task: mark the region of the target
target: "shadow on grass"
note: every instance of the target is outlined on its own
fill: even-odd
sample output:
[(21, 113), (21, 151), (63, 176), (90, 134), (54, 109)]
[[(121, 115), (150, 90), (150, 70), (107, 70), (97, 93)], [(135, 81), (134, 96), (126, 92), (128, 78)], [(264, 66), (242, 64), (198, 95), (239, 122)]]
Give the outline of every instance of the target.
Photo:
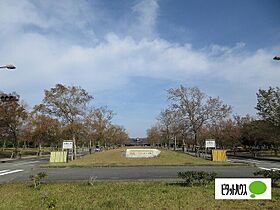
[(183, 182), (176, 182), (170, 183), (166, 183), (166, 186), (173, 186), (186, 187), (192, 187), (186, 184), (186, 183), (182, 181)]
[(182, 182), (166, 183), (166, 186), (171, 186), (186, 187), (190, 187), (188, 188), (195, 187), (208, 187), (214, 185), (214, 183), (210, 183), (205, 185), (197, 183), (195, 183), (192, 185), (190, 185), (182, 181)]

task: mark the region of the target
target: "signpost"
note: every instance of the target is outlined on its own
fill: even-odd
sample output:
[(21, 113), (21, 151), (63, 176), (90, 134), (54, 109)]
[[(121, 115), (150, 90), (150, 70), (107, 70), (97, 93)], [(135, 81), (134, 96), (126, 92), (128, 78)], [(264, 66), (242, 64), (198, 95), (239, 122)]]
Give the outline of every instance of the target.
[(216, 148), (216, 146), (215, 139), (206, 139), (205, 142), (205, 148)]
[(70, 155), (71, 153), (71, 160), (73, 160), (73, 141), (71, 140), (64, 140), (63, 143), (62, 147), (63, 151), (65, 148), (67, 150), (67, 154), (69, 154)]
[(73, 141), (71, 140), (65, 140), (67, 141), (63, 141), (63, 145), (62, 148), (65, 149), (73, 149)]
[[(216, 149), (216, 146), (215, 139), (206, 139), (205, 142), (205, 158), (207, 154), (207, 148), (211, 148)], [(212, 160), (212, 157), (211, 158)]]

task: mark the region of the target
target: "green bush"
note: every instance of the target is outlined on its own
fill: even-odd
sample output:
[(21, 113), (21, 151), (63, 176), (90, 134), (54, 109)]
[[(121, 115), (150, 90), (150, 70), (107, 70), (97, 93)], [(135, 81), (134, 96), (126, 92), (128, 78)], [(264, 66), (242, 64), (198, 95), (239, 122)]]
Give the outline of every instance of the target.
[(36, 175), (31, 175), (30, 177), (30, 181), (31, 179), (34, 188), (37, 189), (41, 184), (41, 180), (49, 175), (46, 174), (48, 173), (42, 172), (40, 172)]
[(184, 184), (188, 186), (199, 185), (204, 185), (204, 186), (214, 181), (215, 178), (217, 174), (215, 172), (211, 172), (195, 171), (187, 171), (185, 172), (178, 172), (178, 177), (184, 179)]
[(261, 176), (267, 178), (271, 178), (272, 184), (273, 185), (275, 186), (277, 181), (280, 180), (280, 171), (278, 170), (260, 170), (254, 173), (255, 176)]

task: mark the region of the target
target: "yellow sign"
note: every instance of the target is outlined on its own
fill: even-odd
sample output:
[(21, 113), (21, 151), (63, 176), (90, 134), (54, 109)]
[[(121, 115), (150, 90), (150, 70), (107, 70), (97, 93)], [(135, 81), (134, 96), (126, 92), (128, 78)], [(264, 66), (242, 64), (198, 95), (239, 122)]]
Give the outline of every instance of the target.
[(222, 150), (214, 149), (216, 150), (212, 150), (212, 160), (215, 161), (227, 161), (227, 159), (226, 150)]
[(67, 162), (67, 152), (65, 151), (58, 151), (56, 152), (51, 152), (50, 158), (50, 162), (52, 163), (63, 162)]

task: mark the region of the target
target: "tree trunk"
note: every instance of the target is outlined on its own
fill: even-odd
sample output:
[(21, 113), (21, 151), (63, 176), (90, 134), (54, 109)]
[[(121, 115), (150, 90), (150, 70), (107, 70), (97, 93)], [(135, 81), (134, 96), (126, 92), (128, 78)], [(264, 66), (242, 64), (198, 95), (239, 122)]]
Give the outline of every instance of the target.
[(197, 135), (197, 131), (194, 131), (194, 135), (195, 145), (198, 146)]
[(90, 138), (89, 145), (89, 152), (91, 155), (92, 151), (92, 140)]
[(174, 151), (176, 151), (176, 144), (177, 144), (176, 140), (177, 140), (175, 135), (174, 140)]
[(76, 159), (77, 155), (76, 145), (76, 141), (75, 134), (73, 134), (73, 148), (74, 146), (73, 151), (73, 159)]
[(182, 144), (182, 148), (184, 154), (185, 151), (185, 142), (184, 137), (183, 135)]
[(4, 151), (6, 147), (6, 138), (4, 138), (3, 142), (2, 151)]
[(274, 148), (274, 155), (277, 156), (278, 154), (278, 148), (276, 148), (278, 147)]
[(19, 144), (16, 133), (14, 132), (13, 136), (14, 135), (15, 148), (15, 152), (14, 157), (17, 158), (18, 158), (18, 152)]
[(39, 147), (38, 156), (41, 156), (41, 147), (42, 149), (41, 143), (39, 143)]

